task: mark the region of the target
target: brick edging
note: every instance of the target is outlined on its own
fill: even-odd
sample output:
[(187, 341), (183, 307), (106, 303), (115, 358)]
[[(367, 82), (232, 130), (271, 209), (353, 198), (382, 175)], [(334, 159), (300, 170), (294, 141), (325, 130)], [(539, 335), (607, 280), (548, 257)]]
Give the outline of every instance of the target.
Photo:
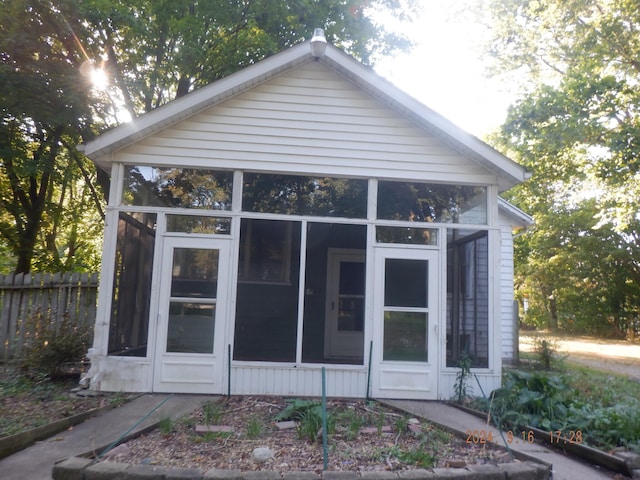
[(306, 471), (281, 473), (267, 470), (257, 471), (247, 471), (214, 469), (207, 471), (195, 468), (172, 468), (148, 465), (136, 465), (107, 461), (97, 461), (81, 457), (71, 457), (56, 464), (52, 472), (54, 480), (107, 480), (114, 479), (140, 480), (152, 478), (170, 480), (420, 480), (424, 479), (475, 480), (547, 480), (551, 478), (551, 467), (538, 463), (529, 461), (508, 463), (496, 465), (470, 465), (464, 468), (442, 468), (405, 470), (400, 472), (374, 471), (353, 472), (349, 471), (325, 471), (320, 474)]

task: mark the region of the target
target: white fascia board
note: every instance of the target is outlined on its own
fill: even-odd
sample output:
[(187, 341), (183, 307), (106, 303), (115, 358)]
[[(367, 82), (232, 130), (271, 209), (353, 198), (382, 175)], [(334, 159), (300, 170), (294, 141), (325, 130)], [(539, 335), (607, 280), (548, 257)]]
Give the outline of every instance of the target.
[(176, 123), (226, 99), (238, 94), (277, 75), (282, 72), (312, 59), (309, 44), (305, 42), (274, 55), (170, 102), (139, 117), (105, 132), (83, 146), (84, 154), (103, 167), (109, 164), (109, 160), (104, 159), (111, 153)]
[(148, 136), (246, 90), (298, 65), (315, 60), (322, 62), (352, 81), (360, 88), (410, 118), (424, 128), (436, 134), (457, 151), (495, 173), (500, 191), (506, 190), (528, 178), (528, 172), (519, 165), (396, 87), (369, 68), (341, 50), (328, 44), (325, 54), (319, 58), (312, 57), (309, 42), (307, 41), (276, 54), (164, 105), (131, 121), (106, 132), (84, 145), (84, 153), (103, 168), (108, 168), (113, 152)]
[(534, 218), (529, 215), (506, 200), (502, 197), (498, 197), (498, 209), (513, 220), (512, 226), (526, 227), (534, 224), (535, 222)]

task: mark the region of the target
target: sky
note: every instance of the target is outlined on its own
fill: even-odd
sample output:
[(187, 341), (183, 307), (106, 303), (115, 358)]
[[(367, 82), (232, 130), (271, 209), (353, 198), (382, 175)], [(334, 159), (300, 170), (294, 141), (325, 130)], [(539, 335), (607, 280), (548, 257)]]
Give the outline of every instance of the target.
[(499, 127), (505, 118), (508, 106), (515, 100), (515, 93), (507, 83), (496, 78), (490, 79), (485, 76), (485, 66), (480, 57), (480, 38), (486, 34), (484, 29), (470, 18), (455, 11), (456, 2), (452, 0), (420, 0), (421, 15), (411, 23), (391, 26), (405, 31), (416, 44), (412, 52), (379, 61), (375, 68), (378, 73), (415, 98), (472, 134), (481, 137)]

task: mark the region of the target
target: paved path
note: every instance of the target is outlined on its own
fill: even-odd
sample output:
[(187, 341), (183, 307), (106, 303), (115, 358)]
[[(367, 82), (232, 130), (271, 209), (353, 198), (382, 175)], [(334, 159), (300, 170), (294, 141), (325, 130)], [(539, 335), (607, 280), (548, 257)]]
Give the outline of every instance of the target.
[[(492, 435), (496, 443), (503, 446), (499, 431), (495, 428), (487, 427), (486, 422), (472, 415), (440, 402), (426, 401), (394, 400), (388, 400), (384, 403), (429, 420), (444, 427), (462, 434), (468, 430), (492, 430)], [(553, 473), (553, 480), (597, 480), (614, 478), (614, 474), (582, 463), (537, 443), (530, 444), (514, 438), (509, 448), (528, 457), (533, 457), (547, 464), (552, 465)]]
[[(52, 480), (52, 467), (59, 460), (93, 451), (100, 452), (146, 416), (149, 416), (131, 432), (137, 432), (145, 429), (164, 418), (177, 418), (194, 410), (209, 397), (194, 395), (176, 395), (150, 394), (141, 396), (122, 406), (99, 415), (51, 438), (37, 443), (0, 461), (0, 479), (5, 480)], [(149, 414), (155, 408), (161, 404), (160, 408)]]

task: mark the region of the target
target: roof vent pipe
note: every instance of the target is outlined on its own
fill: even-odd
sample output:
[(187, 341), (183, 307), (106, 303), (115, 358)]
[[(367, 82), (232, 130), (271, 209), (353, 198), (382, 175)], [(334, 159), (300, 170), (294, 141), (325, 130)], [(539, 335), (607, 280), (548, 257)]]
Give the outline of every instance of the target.
[(312, 57), (319, 58), (323, 56), (326, 50), (327, 42), (324, 34), (324, 30), (320, 28), (315, 28), (313, 36), (310, 41), (311, 51)]

